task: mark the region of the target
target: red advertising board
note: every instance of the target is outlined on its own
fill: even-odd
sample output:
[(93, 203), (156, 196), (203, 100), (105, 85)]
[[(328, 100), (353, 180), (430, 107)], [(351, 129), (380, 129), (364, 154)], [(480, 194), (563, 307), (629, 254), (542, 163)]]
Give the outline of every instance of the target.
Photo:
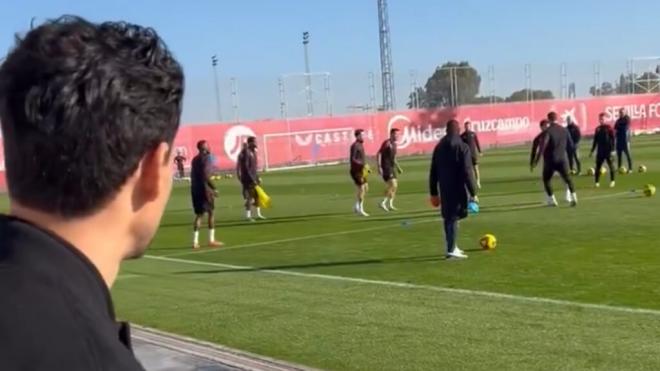
[[(448, 120), (454, 118), (461, 122), (470, 120), (479, 135), (481, 144), (488, 147), (513, 145), (530, 141), (538, 132), (538, 123), (550, 111), (556, 111), (563, 121), (570, 115), (586, 135), (592, 134), (598, 122), (598, 113), (605, 112), (608, 123), (613, 123), (617, 117), (619, 108), (624, 107), (632, 118), (632, 128), (636, 133), (660, 131), (660, 95), (629, 95), (587, 99), (540, 101), (529, 103), (511, 103), (487, 105), (463, 106), (450, 109), (385, 112), (347, 116), (260, 121), (229, 125), (225, 124), (188, 126), (182, 128), (175, 142), (176, 147), (190, 155), (194, 152), (196, 140), (206, 139), (219, 159), (219, 167), (227, 169), (233, 168), (243, 139), (247, 136), (256, 136), (259, 141), (262, 162), (267, 160), (269, 167), (314, 162), (314, 155), (321, 149), (331, 147), (327, 154), (336, 158), (323, 158), (327, 160), (341, 160), (346, 158), (354, 130), (360, 128), (366, 132), (365, 148), (368, 153), (374, 155), (382, 142), (387, 138), (389, 129), (395, 127), (400, 129), (399, 153), (403, 155), (429, 153), (444, 134), (444, 126)], [(273, 136), (288, 134), (285, 140), (268, 140)]]
[[(181, 128), (175, 140), (175, 149), (190, 158), (195, 154), (196, 141), (204, 139), (208, 141), (218, 160), (219, 168), (233, 169), (244, 138), (248, 136), (256, 136), (259, 142), (262, 165), (267, 161), (269, 168), (300, 163), (315, 163), (321, 153), (324, 160), (342, 160), (347, 157), (353, 131), (361, 127), (366, 132), (365, 149), (370, 154), (375, 154), (382, 142), (387, 138), (389, 130), (394, 127), (400, 129), (399, 153), (403, 155), (429, 153), (444, 134), (444, 124), (453, 118), (461, 122), (469, 120), (479, 135), (481, 144), (486, 147), (513, 145), (530, 141), (538, 132), (538, 122), (550, 111), (556, 111), (563, 120), (568, 116), (572, 116), (586, 136), (592, 133), (598, 121), (599, 112), (605, 112), (607, 121), (612, 123), (616, 120), (618, 109), (624, 107), (632, 118), (632, 128), (636, 133), (660, 131), (660, 95), (628, 95), (570, 100), (560, 100), (466, 106), (433, 110), (412, 110), (329, 117), (253, 121), (235, 124), (186, 125)], [(4, 189), (4, 157), (0, 150), (0, 187)]]

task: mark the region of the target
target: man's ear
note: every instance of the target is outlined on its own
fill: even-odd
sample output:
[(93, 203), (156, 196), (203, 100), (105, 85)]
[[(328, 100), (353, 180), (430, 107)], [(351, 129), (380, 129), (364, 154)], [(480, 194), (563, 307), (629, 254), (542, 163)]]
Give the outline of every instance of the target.
[(140, 164), (138, 182), (139, 192), (145, 202), (153, 201), (163, 192), (162, 183), (165, 177), (170, 177), (171, 168), (170, 165), (173, 153), (168, 143), (162, 142), (144, 156)]

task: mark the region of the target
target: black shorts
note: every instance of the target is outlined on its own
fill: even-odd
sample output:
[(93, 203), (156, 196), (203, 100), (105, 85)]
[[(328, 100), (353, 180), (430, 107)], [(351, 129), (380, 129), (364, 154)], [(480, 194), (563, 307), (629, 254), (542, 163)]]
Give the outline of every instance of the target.
[(570, 167), (568, 161), (560, 161), (558, 162), (552, 162), (544, 164), (543, 173), (543, 179), (547, 181), (556, 173), (559, 173), (563, 177), (568, 177), (570, 173)]
[(244, 199), (246, 200), (253, 199), (256, 203), (257, 199), (256, 187), (254, 184), (250, 183), (243, 183), (242, 181), (242, 194)]
[(629, 146), (627, 142), (620, 144), (617, 142), (616, 148), (616, 152), (619, 153), (625, 152), (629, 150)]
[(367, 183), (367, 181), (365, 177), (363, 176), (362, 172), (355, 172), (353, 171), (349, 173), (353, 181), (356, 186), (361, 186)]
[(193, 192), (192, 195), (193, 210), (196, 215), (202, 215), (206, 213), (210, 213), (214, 211), (215, 205), (215, 198), (210, 194), (206, 192)]
[(382, 178), (385, 182), (389, 182), (390, 180), (395, 179), (397, 178), (396, 173), (393, 169), (384, 169), (386, 168), (382, 169)]

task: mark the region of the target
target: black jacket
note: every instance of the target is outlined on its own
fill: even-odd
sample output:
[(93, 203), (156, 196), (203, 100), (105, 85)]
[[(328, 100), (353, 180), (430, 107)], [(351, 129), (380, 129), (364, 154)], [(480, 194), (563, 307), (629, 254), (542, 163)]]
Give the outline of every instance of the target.
[(580, 129), (576, 124), (572, 124), (567, 126), (567, 129), (573, 143), (576, 147), (580, 143), (582, 135)]
[(472, 131), (464, 131), (461, 135), (461, 139), (467, 144), (470, 150), (473, 157), (477, 157), (482, 152), (478, 138), (476, 132)]
[(530, 166), (533, 166), (540, 146), (541, 142), (543, 139), (543, 132), (541, 132), (533, 139), (531, 152), (530, 157)]
[(630, 134), (631, 121), (630, 117), (627, 115), (617, 119), (615, 123), (614, 129), (616, 136), (617, 146), (626, 146), (629, 140)]
[(601, 158), (606, 158), (610, 157), (611, 153), (615, 148), (615, 135), (614, 131), (611, 126), (605, 124), (601, 124), (596, 128), (593, 140), (591, 151), (592, 155), (596, 149), (598, 150), (597, 155)]
[(542, 134), (539, 150), (543, 156), (545, 164), (561, 164), (568, 161), (567, 152), (576, 150), (568, 131), (563, 127), (555, 123), (551, 123), (547, 129)]
[(440, 195), (442, 215), (446, 219), (456, 218), (461, 219), (467, 217), (468, 213), (467, 207), (469, 198), (476, 196), (476, 187), (470, 149), (462, 140), (458, 134), (445, 136), (436, 146), (434, 150), (430, 170), (429, 181), (430, 195), (435, 196)]
[(257, 156), (255, 152), (248, 148), (244, 148), (240, 153), (237, 162), (239, 177), (240, 182), (245, 185), (250, 186), (255, 185), (259, 183), (258, 171)]
[(190, 177), (191, 179), (191, 192), (194, 194), (205, 194), (211, 192), (217, 188), (211, 180), (212, 166), (211, 155), (208, 153), (200, 153), (194, 157), (191, 163)]
[(109, 291), (97, 270), (87, 258), (65, 241), (26, 222), (5, 216), (0, 216), (0, 344), (0, 370), (5, 371), (29, 370), (34, 371), (66, 370), (71, 371), (88, 371), (101, 370), (134, 371), (143, 369), (132, 353), (128, 325), (117, 323)]

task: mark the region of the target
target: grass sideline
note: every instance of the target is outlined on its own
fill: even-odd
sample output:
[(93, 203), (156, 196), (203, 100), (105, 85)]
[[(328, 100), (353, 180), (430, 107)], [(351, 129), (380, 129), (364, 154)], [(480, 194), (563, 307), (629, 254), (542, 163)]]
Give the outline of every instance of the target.
[[(427, 207), (428, 160), (421, 158), (404, 160), (397, 214), (377, 210), (383, 183), (374, 175), (371, 180), (371, 196), (366, 206), (372, 217), (364, 219), (351, 215), (353, 190), (344, 165), (264, 174), (264, 185), (276, 205), (266, 213), (270, 220), (251, 224), (243, 221), (239, 187), (234, 180), (221, 180), (217, 235), (229, 245), (227, 249), (191, 252), (191, 218), (187, 186), (176, 187), (160, 230), (148, 254), (154, 257), (126, 263), (123, 269), (113, 291), (119, 315), (136, 323), (312, 367), (339, 370), (404, 370), (437, 369), (485, 370), (657, 370), (660, 358), (660, 261), (657, 229), (660, 199), (643, 197), (637, 191), (649, 182), (660, 186), (660, 136), (634, 138), (633, 153), (637, 164), (646, 164), (650, 173), (619, 176), (616, 189), (593, 189), (591, 177), (576, 177), (581, 203), (577, 209), (539, 207), (543, 197), (539, 174), (529, 174), (527, 153), (520, 148), (488, 151), (482, 160), (483, 188), (480, 214), (462, 223), (459, 244), (471, 257), (465, 262), (442, 261), (442, 231), (435, 212)], [(486, 232), (496, 234), (500, 246), (493, 252), (478, 250), (477, 239)], [(558, 179), (554, 182), (560, 203), (564, 192)], [(583, 155), (585, 170), (594, 163)]]

